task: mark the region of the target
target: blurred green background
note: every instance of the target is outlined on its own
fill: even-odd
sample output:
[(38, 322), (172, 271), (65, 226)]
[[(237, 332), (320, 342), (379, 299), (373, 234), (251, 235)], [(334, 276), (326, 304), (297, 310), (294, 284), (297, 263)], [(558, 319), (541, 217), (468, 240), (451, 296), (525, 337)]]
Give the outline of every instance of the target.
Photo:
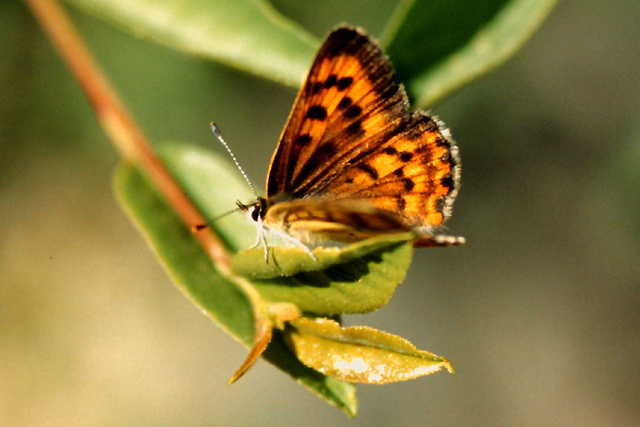
[[(0, 2), (0, 425), (256, 425), (578, 425), (583, 426), (640, 425), (640, 63), (640, 4), (636, 1), (562, 1), (532, 39), (506, 65), (476, 81), (432, 109), (447, 123), (460, 147), (463, 163), (462, 189), (448, 230), (469, 240), (464, 248), (418, 250), (407, 278), (387, 307), (369, 315), (346, 317), (346, 324), (365, 324), (406, 337), (418, 347), (449, 358), (457, 371), (386, 386), (359, 386), (359, 414), (352, 422), (262, 360), (238, 384), (225, 384), (248, 351), (226, 335), (176, 290), (136, 230), (117, 206), (110, 185), (117, 158), (81, 92), (21, 2)], [(99, 61), (152, 141), (184, 141), (219, 148), (207, 124), (215, 119), (253, 181), (262, 184), (271, 155), (294, 98), (295, 90), (138, 40), (71, 9), (72, 16)], [(278, 0), (275, 7), (320, 37), (343, 20), (360, 25), (378, 36), (394, 4), (364, 6), (367, 2), (294, 3)]]

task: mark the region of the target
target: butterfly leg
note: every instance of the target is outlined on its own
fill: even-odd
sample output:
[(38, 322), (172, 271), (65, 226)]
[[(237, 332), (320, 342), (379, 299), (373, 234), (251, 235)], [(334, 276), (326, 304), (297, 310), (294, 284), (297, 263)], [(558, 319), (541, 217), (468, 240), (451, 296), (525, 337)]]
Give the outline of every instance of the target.
[(251, 250), (259, 246), (260, 243), (262, 243), (264, 248), (265, 263), (269, 264), (268, 263), (268, 248), (265, 236), (265, 228), (261, 218), (258, 218), (257, 223), (257, 236), (256, 241), (253, 246), (250, 247)]
[(250, 250), (255, 248), (258, 247), (261, 241), (261, 232), (259, 229), (256, 235), (256, 242), (249, 248)]
[(264, 233), (265, 232), (261, 229), (259, 234), (259, 238), (262, 242), (263, 243), (264, 251), (265, 263), (269, 264), (268, 255), (268, 248), (266, 240)]
[(317, 257), (313, 253), (311, 249), (304, 244), (299, 240), (293, 237), (288, 234), (276, 229), (270, 228), (266, 228), (270, 233), (287, 241), (301, 248), (315, 261), (317, 261)]

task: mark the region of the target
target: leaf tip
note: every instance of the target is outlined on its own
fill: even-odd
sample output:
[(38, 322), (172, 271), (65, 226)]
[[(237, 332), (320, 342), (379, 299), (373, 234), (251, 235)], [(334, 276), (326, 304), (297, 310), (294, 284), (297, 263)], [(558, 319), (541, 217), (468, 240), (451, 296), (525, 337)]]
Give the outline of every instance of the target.
[(442, 360), (442, 366), (446, 368), (449, 373), (454, 374), (455, 374), (455, 371), (449, 360), (445, 358), (441, 358)]
[(265, 350), (267, 346), (271, 341), (273, 333), (273, 323), (270, 321), (258, 318), (255, 323), (255, 337), (253, 346), (244, 362), (229, 380), (226, 384), (231, 385), (240, 378), (252, 367), (255, 362), (262, 354)]

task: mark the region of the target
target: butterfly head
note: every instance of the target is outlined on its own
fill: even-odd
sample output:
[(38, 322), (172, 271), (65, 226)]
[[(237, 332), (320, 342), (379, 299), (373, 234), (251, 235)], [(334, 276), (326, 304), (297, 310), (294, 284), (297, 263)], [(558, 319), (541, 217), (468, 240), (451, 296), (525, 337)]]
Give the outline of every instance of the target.
[(258, 222), (263, 219), (266, 213), (269, 204), (266, 198), (258, 197), (256, 201), (250, 204), (246, 205), (239, 201), (236, 201), (236, 204), (239, 210), (248, 214), (248, 215), (253, 221)]

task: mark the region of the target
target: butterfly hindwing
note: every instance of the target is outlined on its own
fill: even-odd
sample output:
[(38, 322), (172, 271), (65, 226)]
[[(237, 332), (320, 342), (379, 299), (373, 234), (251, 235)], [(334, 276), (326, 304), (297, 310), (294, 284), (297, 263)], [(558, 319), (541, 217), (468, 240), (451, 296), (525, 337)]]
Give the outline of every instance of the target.
[(457, 148), (451, 141), (447, 131), (433, 118), (419, 112), (414, 112), (402, 122), (388, 138), (348, 167), (322, 188), (322, 193), (333, 195), (337, 198), (365, 199), (379, 209), (395, 213), (406, 228), (416, 228), (421, 227), (432, 228), (441, 224), (450, 213), (453, 202), (457, 193), (460, 171)]

